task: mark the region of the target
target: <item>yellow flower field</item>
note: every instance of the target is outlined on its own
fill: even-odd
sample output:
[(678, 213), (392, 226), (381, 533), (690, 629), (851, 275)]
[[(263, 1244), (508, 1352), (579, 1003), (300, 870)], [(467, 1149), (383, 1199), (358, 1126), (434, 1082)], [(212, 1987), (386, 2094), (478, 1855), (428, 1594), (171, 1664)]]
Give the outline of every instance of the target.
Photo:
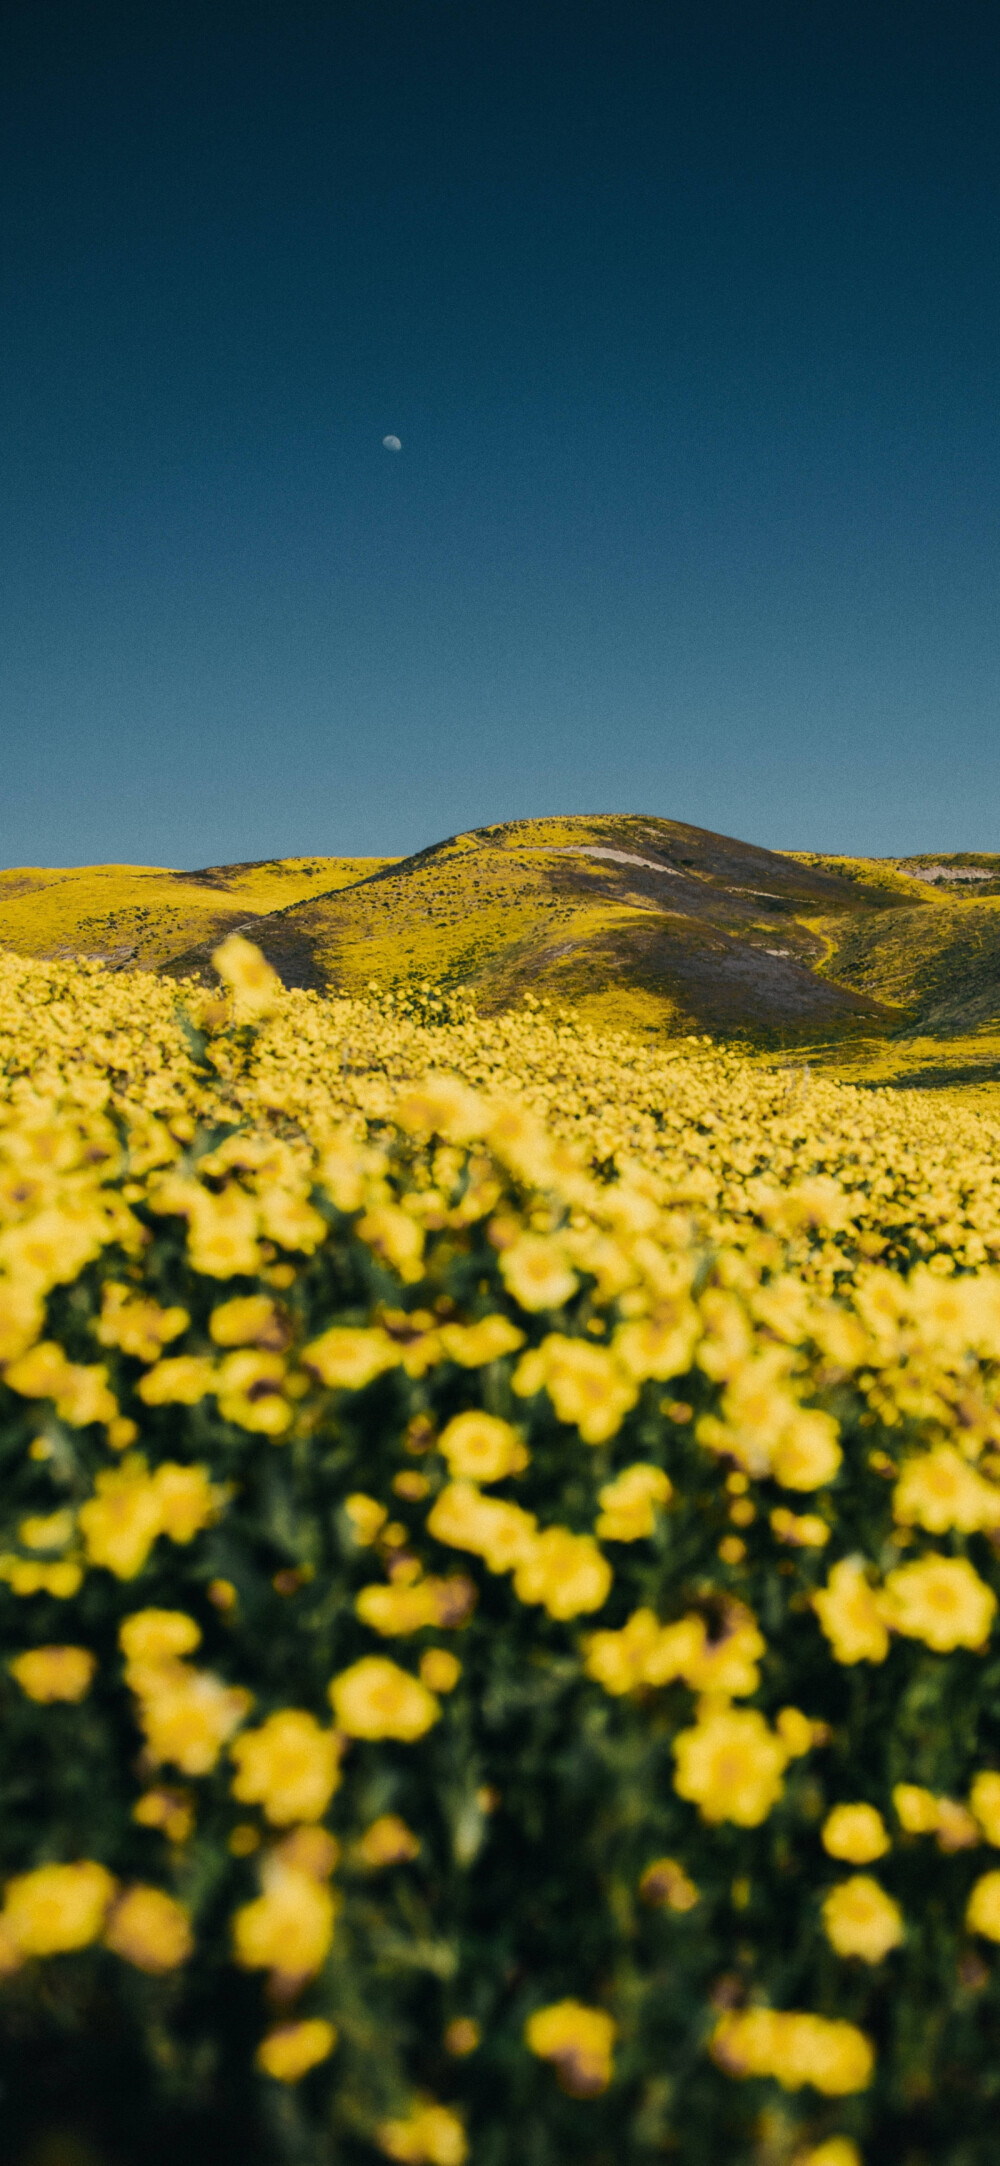
[(32, 2072), (76, 2039), (86, 2113), (120, 2055), (133, 2143), (164, 2100), (191, 2125), (252, 2099), (236, 2148), (244, 2160), (427, 2166), (643, 2166), (983, 2166), (995, 2156), (1000, 1923), (1000, 1127), (952, 1104), (760, 1068), (697, 1039), (649, 1049), (536, 1003), (485, 1021), (434, 990), (339, 1001), (283, 990), (256, 951), (234, 935), (217, 952), (217, 991), (84, 965), (0, 958), (0, 1389), (3, 1774), (0, 1778), (0, 2073), (17, 2130), (33, 2126)]

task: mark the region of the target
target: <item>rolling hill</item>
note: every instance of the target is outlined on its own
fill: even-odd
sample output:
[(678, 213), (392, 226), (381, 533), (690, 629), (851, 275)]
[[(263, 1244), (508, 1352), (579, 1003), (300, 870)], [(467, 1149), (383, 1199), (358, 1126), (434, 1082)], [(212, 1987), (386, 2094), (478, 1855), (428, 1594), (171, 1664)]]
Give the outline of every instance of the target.
[[(373, 978), (384, 985), (424, 981), (471, 988), (481, 1009), (499, 1010), (529, 991), (631, 1027), (785, 1038), (869, 1028), (883, 1017), (878, 999), (818, 975), (827, 945), (810, 923), (816, 917), (862, 914), (883, 898), (841, 875), (675, 822), (634, 816), (512, 822), (453, 837), (370, 873), (353, 885), (291, 903), (247, 922), (245, 928), (287, 982), (357, 993)], [(171, 971), (205, 970), (205, 949), (194, 948), (173, 958)]]
[(76, 868), (22, 868), (0, 871), (0, 944), (25, 955), (48, 957), (87, 955), (113, 967), (160, 968), (174, 955), (196, 943), (214, 944), (235, 922), (356, 881), (391, 861), (322, 857), (215, 866), (192, 872), (128, 865), (99, 865)]
[(357, 994), (375, 979), (383, 988), (427, 984), (467, 989), (481, 1011), (496, 1012), (532, 993), (601, 1023), (644, 1034), (709, 1033), (775, 1059), (792, 1051), (859, 1080), (986, 1085), (1000, 1075), (1000, 858), (964, 853), (889, 860), (771, 851), (679, 822), (644, 816), (597, 816), (502, 823), (448, 838), (403, 859), (312, 858), (210, 867), (191, 872), (125, 866), (0, 873), (0, 944), (38, 955), (91, 954), (108, 964), (210, 978), (212, 947), (236, 926), (259, 945), (287, 984)]

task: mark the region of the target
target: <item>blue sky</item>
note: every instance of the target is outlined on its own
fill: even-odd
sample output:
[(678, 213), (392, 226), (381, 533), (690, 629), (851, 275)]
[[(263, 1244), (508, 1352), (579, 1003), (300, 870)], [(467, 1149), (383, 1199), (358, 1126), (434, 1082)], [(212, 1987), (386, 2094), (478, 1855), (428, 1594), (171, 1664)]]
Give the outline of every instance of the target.
[(188, 0), (8, 0), (0, 26), (0, 313), (0, 732), (0, 862), (60, 864), (112, 859), (187, 865), (299, 853), (402, 852), (485, 821), (558, 812), (637, 811), (679, 818), (773, 846), (891, 852), (999, 848), (998, 373), (1000, 18), (991, 4), (732, 0)]

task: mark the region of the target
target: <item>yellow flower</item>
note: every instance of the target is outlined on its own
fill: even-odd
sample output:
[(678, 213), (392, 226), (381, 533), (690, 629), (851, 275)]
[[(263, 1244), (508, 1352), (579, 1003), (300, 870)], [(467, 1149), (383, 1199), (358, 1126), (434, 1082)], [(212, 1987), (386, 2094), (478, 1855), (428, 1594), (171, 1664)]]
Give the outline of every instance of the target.
[(40, 1288), (28, 1279), (14, 1281), (8, 1280), (0, 1282), (0, 1363), (10, 1363), (25, 1354), (37, 1338), (44, 1322), (44, 1305)]
[(892, 1791), (893, 1805), (901, 1826), (905, 1832), (915, 1834), (936, 1833), (938, 1824), (938, 1799), (934, 1794), (919, 1786), (907, 1784), (897, 1784)]
[(245, 1718), (252, 1704), (252, 1695), (242, 1688), (230, 1687), (209, 1672), (198, 1672), (178, 1663), (157, 1673), (155, 1664), (146, 1679), (147, 1690), (140, 1696), (139, 1719), (155, 1762), (171, 1762), (187, 1775), (203, 1775), (214, 1769), (223, 1746)]
[(881, 1663), (889, 1651), (889, 1636), (878, 1598), (868, 1582), (863, 1562), (856, 1558), (845, 1558), (832, 1568), (825, 1588), (814, 1595), (812, 1601), (824, 1633), (832, 1648), (835, 1660), (846, 1666), (864, 1660)]
[(700, 1330), (700, 1317), (693, 1303), (685, 1297), (660, 1304), (650, 1316), (623, 1324), (614, 1333), (612, 1344), (615, 1355), (635, 1380), (640, 1382), (650, 1377), (662, 1381), (686, 1374), (691, 1367)]
[(140, 1433), (138, 1424), (130, 1418), (117, 1417), (106, 1425), (107, 1440), (112, 1449), (122, 1452), (138, 1439)]
[[(724, 1610), (720, 1635), (710, 1642), (704, 1618), (694, 1613), (663, 1627), (649, 1608), (636, 1611), (620, 1631), (593, 1634), (585, 1644), (585, 1668), (610, 1694), (622, 1694), (642, 1684), (659, 1687), (681, 1678), (696, 1692), (737, 1698), (755, 1692), (760, 1681), (758, 1658), (767, 1650), (752, 1612), (743, 1604), (732, 1600)], [(799, 1733), (806, 1717), (799, 1717), (796, 1750), (808, 1750), (814, 1741), (811, 1723), (807, 1744)]]
[(132, 1818), (140, 1825), (160, 1829), (171, 1843), (179, 1845), (188, 1839), (195, 1825), (193, 1802), (190, 1792), (166, 1787), (157, 1787), (143, 1794), (133, 1807)]
[(159, 1358), (162, 1346), (181, 1334), (191, 1324), (188, 1312), (178, 1305), (165, 1310), (153, 1300), (131, 1297), (127, 1286), (106, 1280), (102, 1290), (102, 1313), (94, 1330), (99, 1343), (105, 1346), (117, 1346), (124, 1352), (147, 1362), (154, 1362)]
[(638, 1386), (609, 1349), (582, 1340), (551, 1333), (537, 1350), (522, 1357), (512, 1379), (513, 1390), (523, 1396), (532, 1396), (543, 1384), (561, 1422), (576, 1426), (582, 1439), (589, 1444), (601, 1444), (617, 1433), (625, 1414), (637, 1403)]
[(420, 1085), (407, 1089), (397, 1100), (393, 1108), (393, 1118), (397, 1126), (412, 1134), (439, 1135), (454, 1143), (464, 1143), (482, 1136), (489, 1112), (482, 1098), (453, 1075), (431, 1072)]
[(893, 1496), (893, 1512), (898, 1523), (905, 1525), (918, 1524), (935, 1535), (956, 1529), (966, 1533), (1000, 1522), (1000, 1492), (992, 1489), (954, 1447), (941, 1445), (904, 1463)]
[(76, 1702), (82, 1699), (89, 1690), (97, 1666), (95, 1657), (89, 1650), (73, 1645), (50, 1645), (31, 1650), (10, 1663), (9, 1668), (26, 1695), (33, 1700), (42, 1703), (61, 1701)]
[(55, 1401), (57, 1414), (70, 1425), (80, 1427), (99, 1422), (109, 1424), (114, 1422), (119, 1412), (117, 1400), (107, 1387), (107, 1369), (102, 1366), (69, 1365)]
[(919, 1264), (911, 1273), (906, 1289), (906, 1308), (919, 1326), (922, 1341), (945, 1353), (961, 1353), (972, 1344), (976, 1336), (978, 1302), (976, 1297), (979, 1290), (975, 1283), (964, 1279), (943, 1278)]
[(797, 1515), (785, 1508), (777, 1508), (770, 1513), (770, 1524), (776, 1539), (792, 1546), (805, 1547), (824, 1547), (829, 1540), (830, 1528), (824, 1520), (813, 1514)]
[(857, 1874), (835, 1887), (821, 1905), (824, 1928), (834, 1950), (843, 1957), (857, 1956), (869, 1964), (879, 1963), (890, 1950), (902, 1942), (905, 1931), (902, 1914), (898, 1906), (870, 1875)]
[[(703, 1619), (695, 1620), (702, 1626), (700, 1641), (689, 1654), (681, 1649), (679, 1673), (691, 1688), (700, 1693), (742, 1697), (755, 1692), (761, 1679), (757, 1663), (766, 1652), (766, 1645), (752, 1611), (743, 1603), (733, 1600), (727, 1603), (721, 1619), (722, 1629), (714, 1640), (709, 1641)], [(650, 1681), (657, 1681), (655, 1658), (650, 1667)], [(661, 1638), (661, 1649), (667, 1650)]]
[(525, 1333), (498, 1312), (483, 1318), (471, 1325), (448, 1323), (442, 1325), (439, 1335), (441, 1346), (448, 1358), (460, 1365), (471, 1368), (484, 1368), (507, 1353), (517, 1351), (525, 1342)]
[(28, 1397), (43, 1397), (54, 1398), (60, 1389), (68, 1366), (66, 1355), (60, 1345), (53, 1341), (44, 1341), (35, 1345), (26, 1356), (9, 1364), (5, 1370), (4, 1381), (11, 1388)]
[(372, 1546), (388, 1517), (387, 1508), (374, 1499), (360, 1492), (348, 1496), (344, 1501), (344, 1510), (350, 1524), (354, 1541), (359, 1547)]
[(723, 2013), (712, 2034), (710, 2048), (714, 2060), (730, 2076), (742, 2078), (774, 2075), (779, 2043), (789, 2024), (790, 2016), (764, 2007), (751, 2007), (743, 2011)]
[(251, 1432), (274, 1436), (281, 1436), (291, 1423), (292, 1411), (281, 1390), (286, 1376), (286, 1364), (281, 1354), (250, 1348), (241, 1348), (227, 1355), (220, 1365), (217, 1382), (219, 1412), (222, 1418)]
[[(721, 1402), (722, 1421), (704, 1416), (695, 1429), (699, 1440), (709, 1448), (731, 1454), (748, 1474), (757, 1477), (770, 1473), (775, 1452), (788, 1425), (799, 1409), (786, 1383), (790, 1357), (783, 1348), (771, 1347), (751, 1356), (730, 1371)], [(699, 1351), (699, 1361), (704, 1367), (705, 1343)]]
[(890, 1840), (880, 1813), (867, 1803), (838, 1805), (828, 1815), (821, 1832), (822, 1845), (832, 1857), (854, 1864), (866, 1864), (883, 1855), (890, 1847)]
[(18, 1540), (22, 1546), (32, 1550), (51, 1551), (65, 1548), (72, 1538), (75, 1526), (75, 1517), (71, 1510), (61, 1510), (49, 1515), (29, 1517), (20, 1523), (18, 1529)]
[(799, 1709), (789, 1706), (781, 1709), (775, 1719), (775, 1728), (784, 1745), (789, 1758), (801, 1757), (816, 1745), (828, 1741), (829, 1733), (825, 1724), (812, 1721)]
[(963, 1849), (976, 1847), (981, 1843), (982, 1833), (978, 1820), (961, 1803), (943, 1795), (938, 1801), (938, 1822), (936, 1831), (938, 1848), (947, 1855)]
[[(611, 1695), (620, 1696), (649, 1681), (646, 1667), (660, 1646), (662, 1634), (659, 1622), (651, 1609), (643, 1608), (634, 1612), (624, 1627), (617, 1631), (603, 1631), (592, 1634), (584, 1641), (584, 1668)], [(700, 1618), (692, 1621), (704, 1637), (704, 1624)], [(681, 1675), (679, 1666), (673, 1675)]]
[(486, 1131), (486, 1139), (493, 1153), (523, 1181), (535, 1187), (543, 1187), (551, 1181), (554, 1172), (552, 1144), (540, 1120), (523, 1105), (509, 1099), (495, 1102), (489, 1110), (489, 1125)]
[(970, 1792), (969, 1803), (971, 1810), (991, 1846), (1000, 1848), (1000, 1774), (992, 1771), (984, 1771), (975, 1776)]
[(186, 1465), (167, 1461), (159, 1466), (152, 1478), (158, 1499), (162, 1532), (175, 1542), (184, 1545), (216, 1518), (225, 1492), (212, 1488), (206, 1468), (200, 1465)]
[(402, 1348), (393, 1342), (383, 1330), (335, 1326), (305, 1347), (301, 1357), (303, 1365), (314, 1372), (324, 1384), (331, 1388), (359, 1391), (381, 1374), (399, 1364), (402, 1358)]
[(463, 2123), (452, 2110), (432, 2102), (418, 2104), (408, 2117), (383, 2121), (376, 2131), (376, 2142), (381, 2152), (402, 2166), (462, 2166), (468, 2155), (468, 2145)]
[(772, 1474), (781, 1486), (799, 1491), (811, 1491), (832, 1481), (842, 1464), (842, 1452), (838, 1439), (838, 1425), (832, 1416), (819, 1410), (798, 1409), (787, 1423), (772, 1457)]
[(99, 1211), (75, 1210), (55, 1206), (39, 1211), (24, 1223), (8, 1227), (0, 1237), (0, 1263), (15, 1283), (20, 1280), (42, 1291), (76, 1279), (83, 1266), (97, 1254), (111, 1230)]
[(4, 1382), (26, 1397), (47, 1397), (53, 1400), (59, 1417), (72, 1426), (82, 1427), (97, 1422), (110, 1422), (118, 1413), (118, 1402), (107, 1387), (107, 1369), (103, 1366), (84, 1366), (68, 1362), (62, 1348), (54, 1342), (43, 1342), (6, 1368)]
[(713, 1713), (676, 1737), (673, 1747), (678, 1766), (673, 1785), (681, 1796), (698, 1805), (702, 1818), (713, 1824), (727, 1819), (741, 1826), (761, 1825), (782, 1793), (788, 1753), (782, 1741), (770, 1731), (762, 1715), (756, 1711), (729, 1709)]
[[(842, 1460), (836, 1421), (823, 1411), (803, 1409), (790, 1391), (787, 1380), (791, 1357), (786, 1347), (773, 1345), (734, 1364), (725, 1365), (727, 1380), (721, 1403), (721, 1417), (703, 1415), (695, 1428), (698, 1440), (710, 1450), (733, 1457), (746, 1473), (756, 1478), (770, 1474), (785, 1487), (810, 1491), (834, 1479)], [(704, 1341), (698, 1359), (704, 1367), (707, 1347)]]
[(588, 1535), (576, 1536), (568, 1529), (556, 1526), (548, 1529), (534, 1541), (529, 1555), (515, 1568), (514, 1589), (519, 1600), (527, 1604), (541, 1603), (552, 1617), (563, 1620), (599, 1609), (606, 1600), (612, 1584), (612, 1573), (596, 1542)]
[(849, 2137), (835, 2136), (816, 2146), (796, 2153), (791, 2166), (863, 2166), (862, 2156), (856, 2144)]
[(529, 2050), (539, 2058), (552, 2061), (557, 2069), (562, 2087), (577, 2097), (597, 2096), (609, 2086), (613, 2072), (613, 2049), (618, 2027), (605, 2011), (568, 1999), (536, 2010), (525, 2025), (525, 2040)]
[(186, 1612), (148, 1608), (125, 1617), (119, 1628), (119, 1645), (130, 1663), (159, 1663), (189, 1654), (201, 1643), (201, 1628)]
[(348, 1214), (359, 1210), (365, 1197), (365, 1176), (368, 1166), (369, 1153), (363, 1150), (349, 1131), (342, 1131), (325, 1140), (317, 1151), (316, 1180), (323, 1186), (339, 1211)]
[(544, 1235), (523, 1233), (503, 1250), (500, 1259), (500, 1271), (508, 1290), (523, 1309), (530, 1312), (561, 1308), (576, 1291), (579, 1281), (569, 1263), (562, 1242)]
[(844, 2095), (867, 2089), (874, 2071), (874, 2055), (867, 2036), (851, 2024), (797, 2011), (779, 2012), (764, 2008), (754, 2008), (721, 2016), (713, 2034), (711, 2045), (713, 2057), (729, 2074), (740, 2077), (773, 2075), (787, 2089), (797, 2089), (808, 2083), (828, 2096)]
[(232, 1184), (217, 1195), (193, 1185), (189, 1206), (188, 1256), (193, 1270), (199, 1274), (221, 1278), (257, 1273), (260, 1262), (260, 1253), (257, 1241), (258, 1209), (255, 1201), (236, 1185)]
[(437, 1541), (481, 1555), (493, 1573), (509, 1571), (530, 1557), (536, 1538), (537, 1523), (535, 1517), (512, 1503), (482, 1496), (479, 1490), (470, 1482), (453, 1482), (442, 1490), (427, 1520), (427, 1530)]
[(139, 1884), (125, 1891), (113, 1905), (104, 1933), (105, 1944), (115, 1953), (134, 1966), (152, 1975), (164, 1974), (182, 1965), (193, 1952), (194, 1944), (188, 1913), (177, 1901), (157, 1887)]
[(268, 1863), (273, 1863), (301, 1872), (321, 1883), (329, 1879), (340, 1859), (340, 1846), (336, 1838), (327, 1830), (314, 1823), (309, 1823), (292, 1828), (270, 1851)]
[(270, 1716), (259, 1729), (244, 1732), (229, 1748), (239, 1770), (232, 1784), (232, 1795), (242, 1803), (261, 1803), (268, 1820), (277, 1825), (321, 1819), (339, 1782), (342, 1744), (336, 1732), (323, 1730), (310, 1713), (289, 1707)]
[(369, 1826), (356, 1844), (354, 1854), (358, 1861), (370, 1870), (378, 1870), (395, 1864), (409, 1862), (418, 1855), (421, 1846), (418, 1839), (407, 1825), (397, 1814), (387, 1814), (379, 1817)]
[(383, 1636), (405, 1636), (426, 1626), (456, 1626), (466, 1621), (475, 1605), (476, 1591), (472, 1582), (461, 1574), (446, 1579), (437, 1577), (420, 1578), (412, 1584), (372, 1585), (361, 1590), (354, 1605), (358, 1616)]
[(994, 1870), (982, 1876), (973, 1887), (966, 1910), (966, 1922), (970, 1930), (996, 1942), (1000, 1942), (1000, 1871)]
[(46, 1865), (16, 1878), (6, 1885), (3, 1925), (21, 1954), (43, 1956), (82, 1948), (99, 1938), (116, 1883), (102, 1865), (87, 1859), (78, 1863)]
[(455, 1688), (461, 1675), (461, 1664), (451, 1652), (445, 1649), (434, 1647), (426, 1650), (420, 1659), (420, 1676), (423, 1683), (433, 1692), (446, 1695)]
[(337, 1904), (329, 1888), (302, 1871), (269, 1859), (263, 1870), (264, 1893), (237, 1911), (232, 1922), (236, 1963), (247, 1969), (267, 1969), (290, 1979), (306, 1978), (319, 1970), (332, 1943)]
[(950, 1283), (962, 1306), (962, 1326), (965, 1344), (973, 1347), (990, 1361), (1000, 1358), (1000, 1280), (995, 1272), (980, 1271), (974, 1276), (965, 1276)]
[(659, 1467), (640, 1462), (626, 1468), (610, 1483), (603, 1486), (598, 1493), (602, 1511), (596, 1523), (595, 1532), (605, 1540), (631, 1541), (647, 1537), (655, 1531), (656, 1507), (665, 1505), (672, 1494), (672, 1483)]
[(280, 1006), (284, 990), (280, 980), (257, 947), (238, 933), (232, 933), (213, 951), (212, 960), (218, 975), (233, 994), (233, 1011), (236, 1021), (244, 1023), (256, 1023), (271, 1015)]
[(704, 1331), (697, 1353), (697, 1365), (715, 1380), (730, 1379), (743, 1367), (752, 1352), (753, 1338), (750, 1320), (737, 1296), (729, 1290), (711, 1286), (701, 1295), (699, 1304)]
[(363, 1657), (332, 1680), (328, 1691), (338, 1729), (346, 1735), (371, 1739), (394, 1738), (413, 1743), (426, 1732), (441, 1715), (438, 1701), (421, 1682), (383, 1656)]
[(639, 1882), (639, 1894), (645, 1902), (654, 1907), (666, 1907), (681, 1914), (693, 1908), (700, 1898), (698, 1889), (677, 1861), (668, 1857), (656, 1860), (645, 1868)]
[(978, 1649), (987, 1641), (997, 1606), (996, 1597), (966, 1560), (932, 1555), (890, 1571), (885, 1582), (886, 1615), (894, 1631), (921, 1640), (935, 1651), (943, 1654), (961, 1646)]
[(71, 1599), (78, 1591), (83, 1579), (83, 1573), (79, 1565), (68, 1561), (46, 1564), (22, 1559), (11, 1553), (2, 1553), (0, 1557), (0, 1580), (7, 1582), (16, 1596), (30, 1596), (40, 1592), (46, 1592), (59, 1599)]
[(299, 1191), (282, 1182), (258, 1184), (257, 1198), (261, 1229), (268, 1239), (286, 1249), (311, 1255), (326, 1238), (327, 1223)]
[(492, 1482), (522, 1471), (527, 1466), (529, 1456), (519, 1436), (510, 1424), (486, 1413), (465, 1412), (449, 1422), (438, 1440), (438, 1448), (447, 1461), (450, 1475), (480, 1482)]
[(209, 1319), (209, 1333), (216, 1345), (226, 1348), (256, 1345), (281, 1353), (288, 1341), (289, 1331), (285, 1318), (272, 1297), (261, 1294), (236, 1297), (215, 1307)]
[(810, 1336), (809, 1291), (802, 1281), (792, 1276), (771, 1277), (770, 1283), (755, 1292), (751, 1300), (752, 1313), (775, 1335), (793, 1345), (798, 1345)]
[(359, 1618), (382, 1636), (406, 1636), (437, 1621), (432, 1585), (424, 1578), (414, 1584), (370, 1585), (363, 1588), (355, 1600), (355, 1610)]
[(212, 1358), (205, 1356), (181, 1355), (157, 1361), (140, 1380), (137, 1387), (138, 1396), (146, 1405), (153, 1406), (172, 1404), (195, 1405), (215, 1388), (216, 1368)]
[(325, 2019), (313, 2018), (276, 2027), (261, 2040), (256, 2053), (256, 2064), (266, 2074), (279, 2082), (296, 2083), (312, 2068), (328, 2058), (336, 2047), (338, 2034), (334, 2025)]
[(153, 1541), (162, 1532), (178, 1543), (186, 1543), (216, 1516), (222, 1492), (212, 1489), (205, 1468), (166, 1461), (150, 1477), (145, 1459), (137, 1455), (125, 1461), (120, 1469), (98, 1474), (95, 1486), (97, 1494), (79, 1510), (78, 1519), (90, 1562), (104, 1565), (122, 1579), (135, 1577), (144, 1565)]
[(421, 1276), (425, 1231), (411, 1215), (392, 1204), (380, 1204), (369, 1210), (356, 1224), (355, 1232), (378, 1256), (393, 1267), (404, 1281), (412, 1283)]
[(94, 1497), (81, 1506), (77, 1517), (90, 1563), (105, 1567), (122, 1580), (134, 1578), (142, 1571), (151, 1548), (162, 1528), (161, 1500), (155, 1481), (149, 1478), (147, 1463), (139, 1454), (125, 1461), (121, 1468), (97, 1474)]
[[(644, 1244), (636, 1242), (630, 1254), (624, 1242), (592, 1227), (578, 1226), (562, 1229), (560, 1237), (568, 1260), (579, 1274), (593, 1277), (595, 1299), (602, 1304), (613, 1302), (620, 1294), (634, 1287), (640, 1274), (638, 1250)], [(643, 1351), (651, 1352), (654, 1359), (663, 1355), (663, 1338), (650, 1338), (645, 1347), (637, 1346), (632, 1350), (641, 1364)], [(616, 1356), (632, 1374), (637, 1373), (624, 1358), (617, 1332), (612, 1340)], [(654, 1243), (647, 1242), (644, 1247), (660, 1257)], [(649, 1278), (654, 1294), (657, 1290), (655, 1272)], [(644, 1297), (640, 1297), (641, 1305), (645, 1306)]]

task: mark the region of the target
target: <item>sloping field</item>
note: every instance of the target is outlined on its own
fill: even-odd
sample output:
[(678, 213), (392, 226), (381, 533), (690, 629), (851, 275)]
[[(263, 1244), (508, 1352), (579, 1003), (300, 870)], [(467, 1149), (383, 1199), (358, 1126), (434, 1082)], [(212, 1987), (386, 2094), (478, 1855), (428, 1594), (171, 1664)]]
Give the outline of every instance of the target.
[(130, 865), (101, 865), (72, 868), (17, 868), (0, 872), (0, 944), (24, 955), (55, 959), (85, 954), (114, 967), (160, 968), (173, 954), (197, 941), (214, 941), (243, 920), (356, 880), (389, 862), (383, 859), (305, 858), (214, 866), (190, 872)]
[(813, 928), (826, 944), (826, 956), (817, 966), (821, 975), (893, 1009), (898, 1019), (888, 1036), (816, 1046), (813, 1057), (852, 1080), (932, 1088), (954, 1088), (995, 1108), (1000, 1080), (1000, 856), (961, 854), (889, 862), (812, 857), (800, 860), (882, 892), (882, 904), (859, 913), (816, 918)]
[[(665, 820), (626, 816), (524, 821), (453, 837), (378, 871), (352, 887), (297, 902), (245, 928), (288, 984), (358, 993), (373, 979), (386, 986), (425, 981), (472, 988), (483, 1012), (497, 1012), (529, 992), (573, 1004), (596, 1021), (641, 1030), (688, 1032), (691, 1028), (778, 1044), (886, 1027), (892, 1016), (868, 994), (817, 975), (828, 944), (812, 927), (812, 918), (851, 917), (882, 905), (882, 890), (701, 829)], [(175, 956), (172, 971), (205, 970), (209, 951), (204, 947)]]

